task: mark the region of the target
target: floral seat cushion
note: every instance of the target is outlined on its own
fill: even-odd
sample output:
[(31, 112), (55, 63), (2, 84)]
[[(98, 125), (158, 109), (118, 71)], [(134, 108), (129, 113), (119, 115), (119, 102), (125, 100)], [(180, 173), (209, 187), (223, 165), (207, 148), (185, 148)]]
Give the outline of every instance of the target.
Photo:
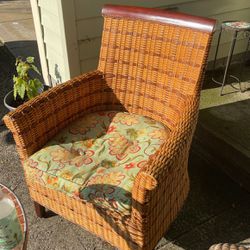
[(34, 154), (26, 161), (24, 165), (27, 177), (41, 184), (53, 189), (59, 190), (71, 196), (77, 197), (101, 207), (115, 210), (124, 214), (129, 214), (131, 209), (131, 194), (134, 180), (138, 172), (146, 163), (150, 156), (155, 153), (167, 136), (169, 131), (164, 125), (147, 117), (123, 112), (109, 111), (89, 114), (77, 120), (64, 129), (40, 150)]

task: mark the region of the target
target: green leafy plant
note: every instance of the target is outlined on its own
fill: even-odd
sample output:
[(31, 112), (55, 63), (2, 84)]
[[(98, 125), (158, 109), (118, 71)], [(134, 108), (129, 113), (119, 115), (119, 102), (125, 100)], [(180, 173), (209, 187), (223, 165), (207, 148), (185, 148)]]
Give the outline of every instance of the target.
[(36, 66), (34, 64), (34, 57), (27, 57), (25, 61), (22, 58), (18, 57), (15, 64), (16, 68), (17, 75), (13, 75), (14, 87), (14, 97), (15, 101), (18, 96), (23, 100), (27, 99), (31, 99), (39, 94), (42, 88), (42, 84), (39, 79), (35, 78), (31, 78), (30, 74), (32, 71), (35, 72), (40, 75), (40, 73)]

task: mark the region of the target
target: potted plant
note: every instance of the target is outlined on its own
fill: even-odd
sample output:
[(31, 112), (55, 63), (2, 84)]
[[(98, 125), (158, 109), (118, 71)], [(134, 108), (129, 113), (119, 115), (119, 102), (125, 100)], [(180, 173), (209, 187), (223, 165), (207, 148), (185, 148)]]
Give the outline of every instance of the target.
[(23, 58), (18, 57), (15, 64), (16, 68), (16, 72), (17, 74), (13, 76), (13, 80), (14, 84), (13, 86), (13, 90), (6, 94), (4, 98), (4, 103), (5, 107), (9, 109), (11, 111), (15, 109), (20, 105), (36, 96), (42, 92), (43, 90), (43, 85), (40, 80), (36, 78), (32, 78), (30, 75), (34, 73), (40, 75), (40, 73), (36, 66), (34, 64), (34, 57), (27, 57), (26, 60), (21, 59)]

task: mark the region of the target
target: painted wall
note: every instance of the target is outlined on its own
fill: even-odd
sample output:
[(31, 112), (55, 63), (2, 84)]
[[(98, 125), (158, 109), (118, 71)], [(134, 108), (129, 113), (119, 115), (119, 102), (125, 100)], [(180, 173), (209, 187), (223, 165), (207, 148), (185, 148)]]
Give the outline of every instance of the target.
[(76, 28), (76, 19), (75, 14), (74, 1), (48, 0), (30, 0), (31, 2), (33, 17), (35, 25), (37, 39), (40, 57), (45, 81), (55, 86), (58, 83), (63, 82), (81, 73), (80, 68), (79, 52)]
[(49, 73), (51, 77), (53, 82), (61, 82), (62, 80), (67, 78), (67, 69), (64, 64), (64, 47), (63, 49), (64, 43), (62, 42), (64, 39), (64, 34), (62, 33), (59, 15), (60, 15), (60, 10), (57, 1), (42, 0), (38, 0), (37, 3), (39, 8), (40, 14), (40, 18), (42, 29), (43, 35), (43, 39), (47, 62), (48, 66)]
[[(222, 21), (231, 20), (242, 20), (250, 22), (250, 1), (248, 0), (199, 0), (194, 2), (185, 4), (179, 6), (178, 11), (184, 12), (195, 15), (198, 15), (206, 17), (213, 18), (217, 20), (217, 31)], [(220, 50), (219, 51), (219, 58), (226, 57), (228, 53), (229, 48), (232, 37), (232, 33), (228, 32), (224, 32), (222, 37)], [(244, 51), (246, 47), (247, 38), (241, 35), (240, 35), (235, 48), (235, 53), (240, 53)], [(216, 32), (212, 43), (212, 47), (210, 51), (209, 60), (213, 60), (214, 56), (214, 52), (216, 44), (217, 44), (218, 32)]]
[[(90, 1), (78, 0), (30, 0), (37, 1), (40, 12), (42, 29), (43, 29), (43, 41), (45, 49), (45, 56), (48, 63), (49, 73), (54, 81), (65, 81), (79, 74), (96, 68), (98, 60), (101, 38), (102, 25), (101, 8), (106, 3), (134, 5), (149, 7), (168, 8), (173, 10), (218, 19), (218, 26), (221, 21), (238, 19), (250, 22), (250, 0), (168, 0), (146, 1), (136, 0), (138, 1), (112, 0), (94, 0)], [(222, 44), (218, 56), (221, 58), (226, 56), (230, 45), (231, 37), (231, 32), (226, 32), (221, 40)], [(240, 36), (235, 49), (235, 53), (240, 53), (245, 50), (246, 40), (245, 36)], [(213, 60), (217, 34), (215, 34), (210, 53), (209, 60)]]

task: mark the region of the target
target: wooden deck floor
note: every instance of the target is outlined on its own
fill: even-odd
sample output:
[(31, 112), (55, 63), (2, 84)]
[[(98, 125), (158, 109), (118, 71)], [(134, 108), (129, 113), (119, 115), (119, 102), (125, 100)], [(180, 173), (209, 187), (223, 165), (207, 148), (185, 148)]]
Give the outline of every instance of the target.
[[(213, 85), (211, 81), (211, 75), (207, 75), (202, 94), (201, 103), (201, 107), (198, 124), (196, 132), (196, 150), (201, 153), (202, 156), (208, 159), (216, 165), (224, 170), (230, 177), (250, 191), (250, 91), (249, 87), (250, 75), (250, 70), (247, 66), (244, 71), (244, 81), (243, 85), (246, 90), (244, 93), (237, 91), (229, 85), (225, 88), (226, 95), (222, 96), (219, 95), (220, 87)], [(237, 74), (237, 66), (233, 71)]]

